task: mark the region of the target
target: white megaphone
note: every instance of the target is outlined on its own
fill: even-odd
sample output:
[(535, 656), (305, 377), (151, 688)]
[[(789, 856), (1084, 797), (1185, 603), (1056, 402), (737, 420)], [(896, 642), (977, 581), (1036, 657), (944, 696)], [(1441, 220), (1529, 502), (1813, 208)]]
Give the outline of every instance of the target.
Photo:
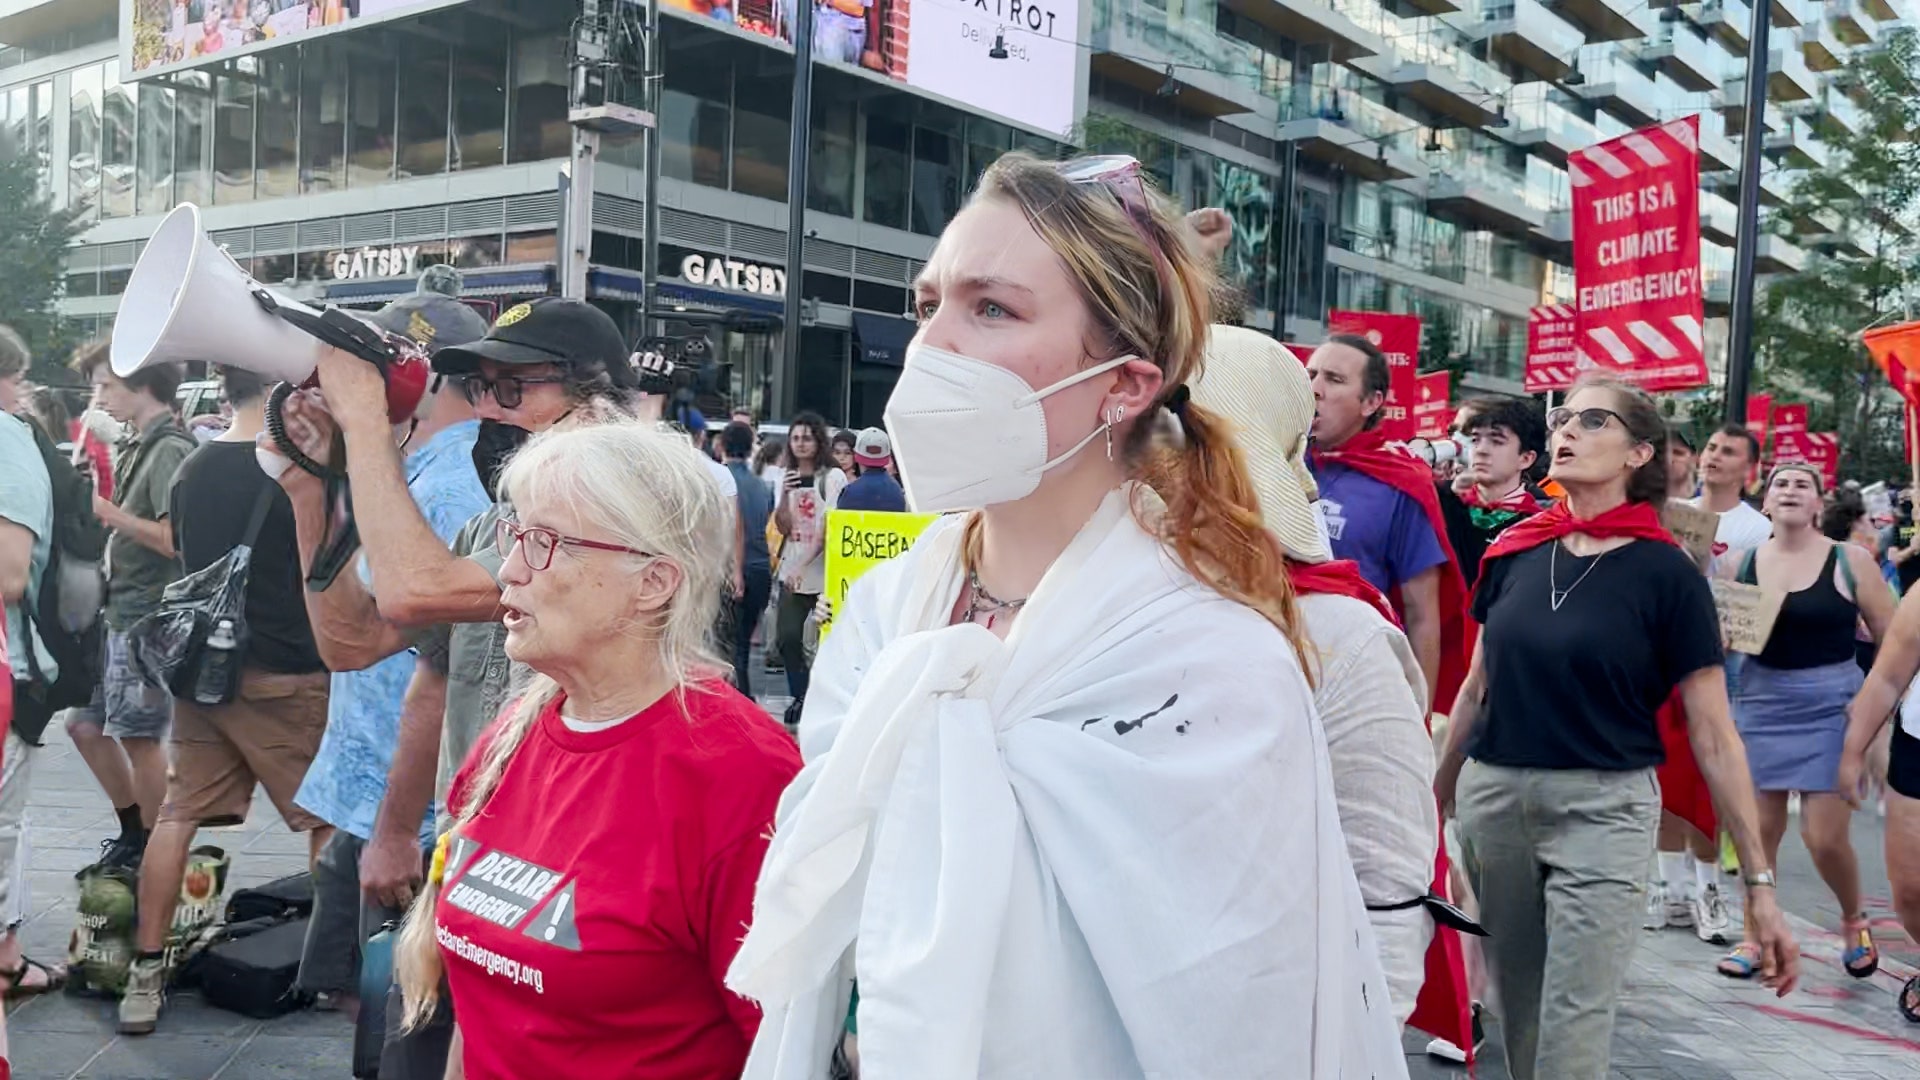
[(423, 399), (430, 369), (424, 354), (336, 309), (318, 310), (264, 288), (213, 241), (202, 225), (200, 208), (183, 202), (165, 217), (147, 243), (125, 287), (111, 337), (110, 366), (122, 378), (154, 364), (191, 361), (235, 367), (296, 386), (309, 383), (326, 348), (342, 347), (382, 366), (387, 383), (389, 420), (398, 425), (411, 417)]
[(1409, 451), (1427, 463), (1431, 467), (1466, 458), (1471, 450), (1471, 446), (1463, 436), (1456, 435), (1439, 439), (1413, 438), (1404, 445)]

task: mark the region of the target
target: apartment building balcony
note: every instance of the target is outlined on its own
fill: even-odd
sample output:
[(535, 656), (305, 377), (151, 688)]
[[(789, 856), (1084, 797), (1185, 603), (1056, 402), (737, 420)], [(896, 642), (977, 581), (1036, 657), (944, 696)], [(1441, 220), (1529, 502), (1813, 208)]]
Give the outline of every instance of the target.
[(1304, 45), (1325, 46), (1331, 53), (1330, 59), (1336, 62), (1379, 54), (1385, 47), (1382, 35), (1387, 26), (1385, 16), (1377, 4), (1346, 1), (1332, 4), (1321, 3), (1316, 0), (1220, 0), (1223, 7), (1286, 38)]
[(1862, 0), (1863, 6), (1870, 16), (1882, 23), (1911, 20), (1912, 16), (1909, 9), (1909, 0)]
[[(1789, 174), (1780, 171), (1763, 169), (1761, 177), (1759, 194), (1761, 206), (1776, 207), (1787, 205), (1791, 200), (1792, 181)], [(1721, 193), (1730, 199), (1738, 196), (1738, 172), (1722, 172), (1701, 175), (1702, 188)]]
[(1694, 20), (1712, 37), (1731, 52), (1743, 56), (1748, 46), (1752, 17), (1751, 9), (1746, 0), (1708, 0), (1694, 8)]
[(1489, 64), (1469, 54), (1469, 38), (1455, 26), (1434, 16), (1404, 23), (1402, 35), (1388, 40), (1388, 49), (1379, 56), (1353, 61), (1350, 66), (1388, 85), (1429, 112), (1467, 127), (1480, 128), (1494, 124), (1513, 83)]
[(1653, 27), (1652, 13), (1648, 6), (1638, 0), (1552, 0), (1553, 9), (1582, 28), (1588, 43), (1633, 40), (1647, 36)]
[(1635, 126), (1643, 126), (1656, 122), (1660, 112), (1660, 98), (1652, 80), (1604, 46), (1590, 46), (1581, 50), (1579, 66), (1585, 81), (1571, 89), (1579, 96), (1598, 105), (1622, 120)]
[(1279, 141), (1294, 143), (1299, 154), (1334, 166), (1363, 179), (1378, 181), (1415, 180), (1426, 177), (1428, 170), (1419, 157), (1418, 133), (1414, 122), (1389, 108), (1350, 91), (1320, 86), (1294, 86), (1276, 135)]
[(1703, 314), (1708, 317), (1725, 317), (1730, 313), (1732, 285), (1730, 272), (1713, 268), (1702, 267), (1702, 288)]
[(1783, 237), (1772, 235), (1761, 235), (1755, 248), (1755, 270), (1759, 273), (1795, 273), (1805, 268), (1807, 257), (1803, 249)]
[(1773, 26), (1790, 28), (1802, 26), (1812, 17), (1808, 0), (1770, 0)]
[(1799, 50), (1790, 46), (1771, 49), (1769, 59), (1769, 96), (1772, 100), (1787, 102), (1811, 98), (1819, 85)]
[(1547, 212), (1530, 204), (1527, 198), (1525, 178), (1491, 166), (1485, 154), (1470, 152), (1456, 152), (1447, 160), (1437, 165), (1427, 184), (1427, 204), (1430, 212), (1451, 218), (1470, 227), (1524, 237), (1546, 224)]
[(1556, 14), (1538, 0), (1481, 0), (1479, 7), (1480, 24), (1467, 30), (1476, 40), (1485, 41), (1492, 52), (1508, 60), (1518, 73), (1516, 81), (1559, 81), (1573, 68), (1572, 58), (1586, 40), (1584, 31)]
[(96, 22), (114, 16), (119, 7), (115, 0), (0, 0), (0, 42), (15, 44), (43, 39), (68, 29)]
[(1844, 134), (1858, 135), (1865, 129), (1866, 119), (1858, 105), (1843, 94), (1828, 86), (1817, 101), (1815, 109), (1808, 119), (1818, 134), (1829, 136)]
[(1715, 129), (1718, 125), (1703, 122), (1698, 135), (1698, 146), (1700, 153), (1700, 167), (1703, 173), (1737, 170), (1741, 165), (1737, 144), (1721, 132)]
[(1573, 221), (1571, 209), (1561, 208), (1549, 211), (1543, 224), (1532, 231), (1526, 240), (1527, 247), (1538, 255), (1565, 264), (1572, 262)]
[(1878, 40), (1881, 32), (1879, 20), (1867, 11), (1863, 0), (1827, 0), (1825, 5), (1828, 19), (1837, 35), (1842, 41), (1852, 45), (1870, 44)]
[(1809, 69), (1815, 72), (1828, 72), (1843, 67), (1851, 47), (1842, 41), (1830, 23), (1825, 20), (1815, 20), (1800, 29), (1800, 41), (1803, 57)]
[(1563, 168), (1571, 153), (1600, 141), (1598, 131), (1591, 122), (1548, 99), (1544, 85), (1533, 84), (1516, 88), (1509, 112), (1510, 126), (1499, 133), (1499, 137)]
[(1663, 23), (1660, 33), (1640, 47), (1639, 54), (1642, 60), (1653, 63), (1675, 83), (1686, 90), (1694, 92), (1710, 91), (1720, 84), (1723, 50), (1679, 23)]
[(1829, 151), (1814, 135), (1811, 127), (1804, 119), (1792, 119), (1782, 130), (1768, 134), (1763, 144), (1763, 151), (1785, 168), (1826, 168), (1830, 159)]
[(1717, 194), (1703, 192), (1700, 197), (1701, 232), (1702, 238), (1720, 244), (1731, 245), (1735, 243), (1737, 234), (1737, 207), (1732, 200)]
[(1089, 36), (1091, 71), (1146, 92), (1166, 96), (1169, 90), (1178, 110), (1209, 118), (1253, 112), (1271, 114), (1275, 108), (1274, 100), (1260, 92), (1264, 77), (1259, 49), (1216, 32), (1210, 8), (1204, 21), (1183, 16), (1144, 0), (1100, 0), (1093, 4), (1093, 28)]

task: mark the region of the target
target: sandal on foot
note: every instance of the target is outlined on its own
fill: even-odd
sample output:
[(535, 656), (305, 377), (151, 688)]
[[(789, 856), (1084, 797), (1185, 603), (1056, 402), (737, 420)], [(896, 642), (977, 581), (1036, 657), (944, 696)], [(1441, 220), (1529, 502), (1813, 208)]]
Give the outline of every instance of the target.
[(1916, 976), (1905, 983), (1897, 999), (1897, 1006), (1902, 1015), (1908, 1022), (1920, 1024), (1920, 976)]
[(1879, 955), (1870, 932), (1868, 919), (1864, 915), (1859, 918), (1844, 920), (1842, 936), (1847, 946), (1842, 956), (1843, 966), (1847, 973), (1857, 979), (1870, 978), (1878, 969)]
[[(23, 955), (19, 966), (11, 970), (0, 970), (0, 982), (4, 983), (4, 996), (6, 1001), (59, 991), (66, 985), (68, 974), (64, 967), (54, 967)], [(33, 968), (44, 973), (46, 982), (36, 985), (23, 985), (28, 973)]]
[(1761, 950), (1756, 944), (1743, 942), (1727, 954), (1717, 965), (1718, 972), (1726, 977), (1745, 980), (1753, 977), (1758, 967), (1761, 957)]

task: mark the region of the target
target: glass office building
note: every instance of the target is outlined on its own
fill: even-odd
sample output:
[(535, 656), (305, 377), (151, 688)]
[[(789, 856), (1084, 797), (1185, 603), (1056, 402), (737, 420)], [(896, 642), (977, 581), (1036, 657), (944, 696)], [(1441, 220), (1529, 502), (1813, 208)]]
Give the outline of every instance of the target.
[[(1238, 224), (1228, 266), (1245, 295), (1243, 321), (1282, 336), (1315, 341), (1331, 307), (1415, 311), (1486, 388), (1517, 389), (1530, 306), (1571, 296), (1568, 151), (1662, 118), (1702, 113), (1704, 262), (1710, 315), (1724, 308), (1731, 265), (1732, 202), (1749, 8), (1740, 0), (1653, 7), (1627, 0), (1083, 0), (1072, 44), (1085, 120), (1051, 137), (886, 75), (905, 55), (906, 0), (897, 0), (858, 64), (820, 64), (814, 82), (802, 312), (783, 310), (791, 54), (743, 7), (735, 24), (670, 4), (664, 14), (659, 312), (669, 333), (705, 335), (722, 362), (726, 395), (767, 415), (812, 407), (847, 425), (877, 422), (908, 335), (908, 286), (984, 165), (1011, 147), (1056, 155), (1068, 141), (1135, 154), (1184, 204), (1226, 206)], [(107, 330), (143, 238), (175, 202), (200, 203), (217, 240), (260, 279), (303, 297), (368, 307), (408, 291), (417, 269), (438, 261), (462, 267), (471, 297), (496, 304), (555, 291), (560, 168), (569, 153), (567, 40), (574, 4), (484, 0), (124, 80), (113, 0), (0, 6), (0, 126), (8, 152), (36, 156), (54, 198), (80, 212), (88, 227), (69, 257), (65, 315)], [(1769, 0), (1775, 27), (1763, 200), (1784, 203), (1793, 172), (1826, 164), (1820, 131), (1859, 123), (1861, 107), (1824, 81), (1848, 50), (1871, 44), (1907, 0)], [(640, 141), (609, 139), (598, 172), (589, 294), (639, 336), (645, 188)], [(1842, 241), (1834, 222), (1808, 222), (1761, 245), (1761, 272), (1802, 266), (1807, 245)], [(781, 334), (801, 334), (799, 370), (779, 371)]]

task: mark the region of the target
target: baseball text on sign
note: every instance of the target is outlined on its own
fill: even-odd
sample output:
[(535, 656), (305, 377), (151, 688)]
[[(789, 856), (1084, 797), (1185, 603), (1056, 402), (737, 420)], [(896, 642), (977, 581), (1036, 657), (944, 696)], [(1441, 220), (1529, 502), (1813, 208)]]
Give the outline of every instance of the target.
[(1702, 303), (1700, 282), (1698, 117), (1692, 116), (1625, 135), (1572, 153), (1567, 166), (1574, 201), (1574, 251), (1577, 288), (1575, 362), (1608, 370), (1653, 392), (1698, 387), (1708, 383), (1702, 336)]
[(1562, 304), (1536, 306), (1530, 309), (1528, 323), (1528, 347), (1524, 372), (1524, 390), (1530, 394), (1563, 391), (1571, 388), (1579, 373), (1575, 350), (1575, 312), (1572, 306)]
[(1333, 310), (1327, 315), (1330, 333), (1358, 335), (1367, 339), (1384, 353), (1389, 367), (1389, 389), (1378, 430), (1390, 441), (1415, 437), (1414, 405), (1417, 401), (1416, 365), (1420, 342), (1421, 321), (1418, 316), (1378, 312)]
[[(852, 583), (874, 566), (905, 552), (923, 530), (940, 515), (835, 509), (829, 512), (826, 531), (825, 588), (836, 614), (845, 600)], [(830, 623), (821, 627), (822, 637), (830, 631)]]

